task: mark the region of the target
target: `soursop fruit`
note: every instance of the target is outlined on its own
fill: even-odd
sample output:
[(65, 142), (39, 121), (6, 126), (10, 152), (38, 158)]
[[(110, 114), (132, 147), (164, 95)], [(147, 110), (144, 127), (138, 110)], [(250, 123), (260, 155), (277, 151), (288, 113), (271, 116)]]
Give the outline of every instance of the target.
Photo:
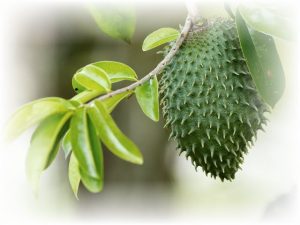
[(256, 137), (257, 132), (266, 122), (265, 112), (269, 112), (269, 107), (265, 104), (259, 95), (253, 82), (241, 49), (235, 24), (233, 20), (219, 18), (209, 22), (199, 28), (194, 28), (189, 32), (188, 36), (172, 60), (162, 73), (160, 84), (164, 117), (166, 121), (166, 126), (170, 128), (171, 132), (170, 136), (177, 141), (180, 152), (185, 152), (187, 158), (190, 157), (193, 164), (196, 168), (200, 166), (206, 174), (210, 174), (214, 178), (219, 177), (222, 181), (225, 179), (230, 180), (234, 179), (235, 175), (243, 161), (244, 155)]

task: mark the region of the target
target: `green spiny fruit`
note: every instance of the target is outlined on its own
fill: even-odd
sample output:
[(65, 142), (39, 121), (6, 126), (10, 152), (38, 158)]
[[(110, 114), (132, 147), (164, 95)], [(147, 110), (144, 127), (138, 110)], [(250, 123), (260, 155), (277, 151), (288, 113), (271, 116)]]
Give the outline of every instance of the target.
[(262, 100), (258, 94), (252, 79), (241, 50), (237, 32), (234, 21), (227, 19), (216, 19), (197, 29), (192, 30), (168, 66), (164, 69), (161, 81), (161, 89), (163, 110), (166, 121), (166, 126), (170, 126), (171, 132), (170, 136), (176, 139), (180, 152), (186, 151), (186, 158), (190, 157), (196, 169), (200, 166), (206, 174), (210, 173), (212, 177), (229, 180), (233, 179), (243, 160), (244, 155), (259, 130), (266, 121), (264, 114), (270, 109)]

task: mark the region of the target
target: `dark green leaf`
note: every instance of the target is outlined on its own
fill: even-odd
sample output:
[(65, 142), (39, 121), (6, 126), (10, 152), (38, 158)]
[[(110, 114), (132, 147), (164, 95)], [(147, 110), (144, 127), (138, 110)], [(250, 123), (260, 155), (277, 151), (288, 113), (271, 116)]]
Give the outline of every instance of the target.
[(20, 135), (24, 131), (33, 125), (38, 123), (47, 117), (54, 114), (66, 112), (70, 110), (74, 109), (74, 107), (71, 103), (66, 100), (62, 98), (54, 97), (50, 97), (48, 98), (43, 98), (26, 104), (13, 114), (7, 125), (6, 132), (6, 138), (9, 140), (13, 139)]
[(70, 136), (70, 130), (68, 130), (63, 138), (62, 142), (62, 146), (64, 153), (66, 159), (71, 152), (72, 148)]
[(107, 73), (102, 69), (91, 64), (86, 66), (81, 69), (73, 76), (72, 81), (72, 85), (74, 90), (78, 93), (88, 90), (92, 91), (93, 90), (97, 90), (101, 93), (107, 93), (111, 88), (111, 83)]
[(68, 128), (68, 121), (73, 113), (70, 112), (68, 113), (60, 114), (56, 114), (49, 117), (44, 120), (38, 127), (34, 133), (32, 137), (31, 143), (27, 158), (27, 172), (28, 178), (35, 192), (37, 192), (39, 179), (42, 172), (44, 170), (49, 166), (54, 159), (57, 153), (59, 146), (61, 140)]
[(147, 51), (157, 47), (163, 44), (176, 40), (179, 35), (179, 31), (175, 29), (171, 28), (161, 28), (157, 30), (148, 35), (145, 39), (143, 43), (142, 49), (143, 51)]
[(288, 40), (296, 40), (296, 30), (293, 26), (293, 21), (287, 18), (282, 16), (283, 15), (276, 14), (274, 10), (270, 10), (266, 7), (263, 7), (256, 3), (251, 2), (247, 2), (247, 4), (240, 4), (238, 8), (239, 11), (248, 25), (255, 30), (272, 36), (277, 37)]
[(72, 150), (76, 157), (79, 163), (81, 180), (87, 189), (92, 192), (101, 192), (103, 185), (103, 161), (102, 150), (101, 146), (100, 141), (97, 136), (95, 128), (89, 117), (87, 116), (86, 109), (82, 107), (77, 109), (71, 121), (70, 130), (71, 140), (72, 146)]
[(141, 86), (137, 87), (135, 90), (137, 100), (143, 112), (151, 119), (155, 121), (159, 121), (159, 103), (158, 86), (158, 82), (156, 76), (154, 76), (154, 78), (145, 83)]
[(106, 99), (102, 101), (102, 103), (105, 107), (107, 109), (108, 113), (111, 113), (113, 110), (117, 105), (117, 104), (125, 98), (129, 96), (134, 92), (132, 91), (126, 91), (128, 92), (124, 92), (116, 95), (112, 97)]
[(120, 130), (115, 123), (113, 119), (100, 101), (95, 101), (93, 106), (87, 110), (92, 120), (96, 127), (98, 134), (100, 138), (110, 151), (119, 157), (127, 161), (137, 164), (142, 164), (143, 162), (142, 154), (133, 142), (124, 135)]
[(283, 94), (285, 84), (284, 75), (279, 56), (278, 55), (275, 44), (271, 36), (263, 34), (253, 30), (252, 29), (250, 34), (245, 22), (239, 12), (237, 10), (236, 17), (237, 28), (243, 53), (246, 59), (247, 64), (254, 82), (260, 95), (270, 106), (274, 107), (277, 102)]
[(126, 3), (126, 4), (118, 2), (114, 4), (110, 3), (107, 3), (101, 7), (90, 6), (89, 8), (92, 15), (97, 24), (103, 32), (112, 37), (118, 39), (120, 39), (128, 43), (130, 43), (135, 30), (136, 21), (136, 17), (134, 8)]
[(80, 174), (80, 170), (78, 161), (73, 153), (72, 152), (69, 163), (68, 175), (70, 184), (73, 192), (76, 198), (78, 199), (78, 190), (80, 183), (81, 178)]

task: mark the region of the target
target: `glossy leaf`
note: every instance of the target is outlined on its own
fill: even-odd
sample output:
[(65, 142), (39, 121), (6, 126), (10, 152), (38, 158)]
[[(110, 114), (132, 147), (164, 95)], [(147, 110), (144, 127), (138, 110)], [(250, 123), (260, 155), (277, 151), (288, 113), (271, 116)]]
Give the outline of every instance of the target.
[(49, 166), (54, 159), (56, 155), (59, 148), (59, 144), (68, 127), (68, 121), (72, 114), (71, 112), (63, 114), (56, 114), (49, 117), (44, 120), (38, 127), (34, 133), (31, 142), (27, 158), (27, 175), (30, 182), (35, 192), (37, 192), (39, 179), (42, 172), (44, 170)]
[(62, 142), (62, 148), (64, 152), (65, 158), (67, 158), (71, 152), (72, 150), (71, 140), (70, 135), (70, 130), (68, 130), (64, 136)]
[(80, 169), (78, 161), (73, 153), (72, 153), (70, 158), (68, 172), (69, 181), (73, 192), (76, 198), (78, 199), (78, 189), (80, 184), (81, 178), (80, 173)]
[[(137, 75), (133, 69), (127, 65), (126, 64), (114, 61), (98, 61), (100, 62), (96, 62), (89, 64), (95, 66), (105, 71), (107, 74), (109, 78), (111, 83), (113, 83), (125, 80), (132, 81), (137, 81)], [(84, 68), (82, 68), (78, 70), (77, 73), (81, 71)]]
[(6, 130), (6, 139), (10, 140), (14, 139), (27, 129), (34, 125), (38, 123), (47, 117), (51, 115), (66, 112), (75, 108), (73, 105), (65, 99), (56, 97), (49, 97), (47, 98), (43, 98), (26, 104), (16, 111), (10, 119), (7, 125)]
[(80, 93), (86, 90), (97, 90), (101, 92), (99, 93), (105, 93), (111, 90), (111, 83), (107, 73), (102, 69), (93, 65), (87, 65), (81, 69), (73, 76), (72, 83), (73, 89), (78, 93)]
[(139, 104), (143, 112), (151, 119), (155, 121), (159, 121), (159, 103), (158, 86), (158, 82), (156, 76), (154, 78), (145, 83), (141, 86), (137, 87), (135, 90), (136, 97)]
[(137, 81), (137, 75), (133, 69), (127, 65), (126, 64), (114, 61), (99, 61), (91, 64), (102, 69), (108, 74), (109, 78), (112, 83), (118, 82), (124, 80), (133, 81)]
[(124, 92), (116, 95), (112, 97), (106, 99), (102, 101), (102, 103), (107, 110), (110, 114), (113, 110), (118, 104), (120, 102), (125, 98), (129, 96), (134, 92), (132, 91), (127, 91), (129, 92)]
[(271, 106), (274, 107), (277, 102), (281, 97), (283, 93), (285, 84), (284, 74), (274, 41), (271, 36), (263, 34), (253, 30), (251, 30), (251, 34), (245, 22), (239, 12), (237, 10), (236, 17), (237, 28), (240, 40), (241, 47), (247, 63), (250, 72), (257, 89), (262, 98)]
[(157, 47), (163, 44), (176, 40), (180, 33), (179, 32), (179, 31), (173, 28), (161, 28), (157, 30), (148, 35), (145, 39), (143, 43), (142, 49), (143, 51), (147, 51)]
[(142, 154), (133, 142), (124, 135), (120, 130), (115, 123), (113, 119), (105, 108), (105, 106), (99, 101), (95, 101), (93, 106), (87, 110), (92, 120), (95, 125), (98, 132), (97, 132), (99, 136), (102, 141), (112, 153), (124, 160), (137, 164), (142, 164), (143, 162)]
[(130, 43), (135, 30), (136, 21), (136, 17), (134, 8), (126, 3), (126, 5), (119, 2), (114, 4), (110, 3), (107, 3), (101, 7), (90, 6), (89, 8), (92, 16), (99, 27), (102, 31), (111, 37), (122, 40), (128, 43)]
[(240, 13), (248, 25), (253, 29), (260, 32), (276, 37), (288, 40), (296, 40), (296, 30), (293, 26), (293, 21), (281, 15), (277, 14), (272, 10), (270, 10), (266, 7), (261, 6), (257, 3), (247, 2), (239, 5), (238, 9)]
[(81, 92), (73, 97), (72, 98), (71, 100), (74, 102), (79, 102), (77, 103), (83, 104), (99, 96), (100, 94), (101, 96), (102, 91), (96, 90), (88, 91), (90, 90), (86, 90), (82, 92)]
[(71, 121), (70, 130), (71, 140), (72, 146), (72, 150), (76, 157), (79, 163), (80, 167), (80, 171), (81, 179), (83, 183), (88, 190), (92, 192), (101, 192), (103, 185), (103, 161), (102, 150), (101, 146), (100, 141), (97, 136), (95, 128), (89, 117), (87, 116), (86, 109), (82, 107), (77, 109)]

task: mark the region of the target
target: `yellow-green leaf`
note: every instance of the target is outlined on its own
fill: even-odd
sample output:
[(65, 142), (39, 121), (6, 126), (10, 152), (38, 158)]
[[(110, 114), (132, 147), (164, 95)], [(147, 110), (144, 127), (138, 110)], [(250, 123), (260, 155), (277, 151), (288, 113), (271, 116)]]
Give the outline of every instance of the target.
[(71, 121), (70, 129), (70, 133), (72, 146), (72, 150), (76, 157), (79, 163), (81, 180), (87, 189), (92, 192), (101, 192), (103, 185), (103, 158), (101, 145), (96, 133), (94, 125), (88, 116), (86, 112), (86, 108), (82, 107), (77, 109)]
[(70, 136), (70, 130), (68, 130), (64, 136), (62, 142), (62, 148), (64, 152), (65, 157), (66, 159), (71, 152), (72, 148)]
[[(89, 64), (98, 68), (105, 71), (108, 76), (111, 83), (119, 82), (120, 81), (124, 80), (133, 81), (137, 81), (137, 75), (133, 69), (127, 65), (126, 64), (114, 61), (98, 61), (100, 62), (96, 62)], [(76, 81), (72, 81), (74, 82), (73, 87), (76, 85), (79, 87), (79, 91), (85, 89), (76, 84)], [(80, 73), (83, 69), (84, 68), (80, 68), (76, 73)]]
[(97, 97), (103, 93), (101, 90), (86, 90), (84, 91), (83, 91), (76, 95), (72, 97), (71, 101), (81, 103), (79, 104), (83, 104)]
[(49, 98), (44, 98), (28, 103), (23, 106), (13, 114), (8, 123), (6, 129), (6, 139), (11, 140), (18, 136), (24, 131), (34, 125), (38, 123), (47, 117), (51, 115), (66, 112), (69, 110), (74, 109), (74, 107), (71, 103), (66, 100), (62, 98), (54, 97), (47, 97)]
[(133, 81), (137, 81), (137, 75), (133, 69), (127, 65), (126, 64), (114, 61), (99, 61), (91, 64), (102, 69), (108, 74), (109, 78), (112, 83), (118, 82), (124, 80)]
[(130, 4), (121, 2), (115, 3), (105, 2), (107, 3), (99, 6), (100, 7), (90, 6), (89, 8), (90, 12), (100, 29), (105, 33), (113, 38), (120, 39), (128, 43), (130, 43), (132, 37), (135, 30), (136, 20), (136, 16), (134, 8)]
[(137, 87), (135, 90), (136, 97), (139, 104), (142, 110), (145, 114), (147, 116), (151, 119), (155, 121), (159, 121), (159, 103), (158, 86), (158, 82), (156, 76), (154, 76), (154, 78), (145, 83), (141, 86)]
[(99, 136), (102, 141), (112, 153), (121, 158), (132, 163), (139, 164), (143, 164), (143, 159), (142, 155), (140, 151), (135, 144), (122, 133), (115, 123), (113, 119), (100, 101), (95, 101), (94, 105), (88, 109), (88, 113), (96, 127)]
[(105, 107), (107, 109), (108, 113), (111, 113), (113, 110), (117, 105), (117, 104), (125, 98), (129, 96), (134, 92), (132, 91), (127, 91), (129, 92), (124, 92), (113, 96), (113, 97), (108, 98), (102, 101), (102, 103)]
[(142, 48), (143, 51), (147, 51), (152, 49), (169, 42), (173, 41), (177, 39), (179, 35), (179, 31), (173, 28), (161, 28), (149, 34), (145, 39), (143, 43)]
[(90, 90), (91, 91), (96, 90), (101, 92), (99, 93), (105, 93), (111, 90), (111, 83), (107, 73), (102, 69), (91, 64), (86, 66), (81, 69), (73, 76), (72, 83), (73, 89), (78, 93), (80, 93), (86, 90)]
[(27, 158), (26, 166), (27, 174), (29, 180), (35, 192), (37, 192), (39, 179), (42, 172), (44, 170), (49, 166), (54, 159), (56, 155), (59, 148), (59, 144), (63, 136), (68, 128), (68, 121), (73, 113), (71, 112), (61, 114), (56, 114), (49, 117), (44, 120), (38, 127), (34, 133), (31, 142)]
[(73, 192), (76, 198), (78, 199), (78, 190), (80, 183), (81, 180), (80, 171), (78, 160), (77, 160), (75, 155), (72, 153), (70, 158), (68, 172), (69, 181)]

